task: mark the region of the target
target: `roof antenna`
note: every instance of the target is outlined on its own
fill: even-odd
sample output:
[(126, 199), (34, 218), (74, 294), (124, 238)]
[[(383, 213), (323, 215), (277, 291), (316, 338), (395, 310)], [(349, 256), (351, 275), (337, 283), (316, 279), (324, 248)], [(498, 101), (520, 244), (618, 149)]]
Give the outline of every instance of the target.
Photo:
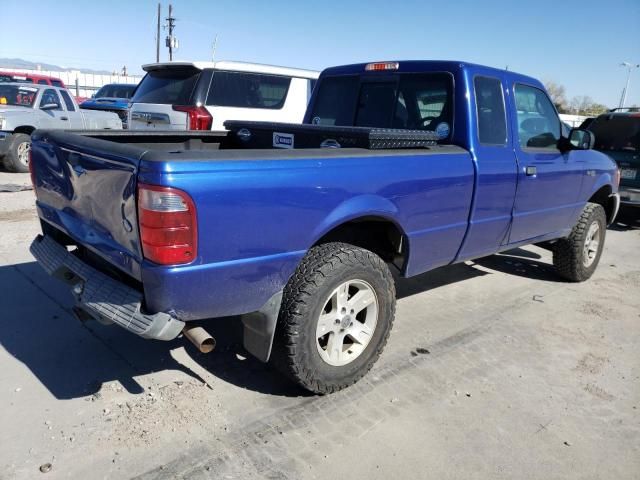
[(212, 62), (216, 61), (215, 60), (215, 55), (217, 47), (218, 39), (218, 34), (216, 34), (212, 47)]
[(509, 71), (509, 66), (508, 63), (505, 67), (505, 71)]

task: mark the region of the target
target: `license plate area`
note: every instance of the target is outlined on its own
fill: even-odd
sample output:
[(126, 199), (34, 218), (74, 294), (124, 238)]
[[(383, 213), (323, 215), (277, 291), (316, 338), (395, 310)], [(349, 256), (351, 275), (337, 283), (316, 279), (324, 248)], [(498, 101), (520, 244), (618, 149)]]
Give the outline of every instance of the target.
[(637, 169), (631, 168), (622, 168), (621, 171), (621, 178), (624, 179), (635, 179), (637, 174)]

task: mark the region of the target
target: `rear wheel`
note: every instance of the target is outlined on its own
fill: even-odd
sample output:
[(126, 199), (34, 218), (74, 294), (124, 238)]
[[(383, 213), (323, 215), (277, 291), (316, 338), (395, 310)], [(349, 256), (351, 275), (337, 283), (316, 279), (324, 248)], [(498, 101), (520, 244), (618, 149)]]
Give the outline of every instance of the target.
[(5, 168), (9, 171), (14, 172), (29, 172), (29, 158), (31, 143), (30, 135), (19, 133), (12, 135), (4, 161)]
[(557, 240), (553, 245), (553, 262), (559, 274), (569, 281), (578, 282), (584, 281), (591, 277), (599, 262), (604, 245), (606, 230), (606, 215), (602, 206), (594, 203), (587, 203), (577, 223), (568, 238)]
[(275, 336), (272, 358), (277, 367), (300, 386), (315, 393), (331, 393), (353, 384), (368, 372), (382, 352), (390, 332), (395, 312), (395, 288), (392, 275), (384, 261), (372, 252), (352, 245), (340, 243), (329, 243), (312, 248), (304, 258), (285, 288)]

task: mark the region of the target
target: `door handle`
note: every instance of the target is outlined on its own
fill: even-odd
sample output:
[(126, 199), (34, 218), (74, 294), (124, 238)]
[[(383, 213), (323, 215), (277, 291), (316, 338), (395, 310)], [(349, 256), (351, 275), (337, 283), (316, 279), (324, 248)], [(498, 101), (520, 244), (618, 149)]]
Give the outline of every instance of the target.
[(59, 118), (63, 121), (68, 121), (68, 117), (64, 116)]
[(526, 176), (534, 176), (534, 178), (537, 174), (537, 167), (535, 166), (526, 166), (525, 168), (525, 172)]

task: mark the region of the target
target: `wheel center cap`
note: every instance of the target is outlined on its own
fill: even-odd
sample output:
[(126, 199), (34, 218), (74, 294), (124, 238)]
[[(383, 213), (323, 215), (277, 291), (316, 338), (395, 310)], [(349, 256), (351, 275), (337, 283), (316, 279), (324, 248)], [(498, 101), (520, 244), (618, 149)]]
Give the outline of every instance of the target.
[(351, 316), (349, 315), (345, 315), (341, 320), (341, 328), (344, 329), (348, 328), (351, 324)]

